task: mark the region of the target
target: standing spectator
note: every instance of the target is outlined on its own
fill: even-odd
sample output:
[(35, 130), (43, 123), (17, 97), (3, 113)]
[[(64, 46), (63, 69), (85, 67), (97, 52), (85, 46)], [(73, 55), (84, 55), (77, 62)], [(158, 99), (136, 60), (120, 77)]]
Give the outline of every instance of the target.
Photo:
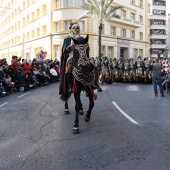
[(160, 91), (161, 96), (164, 97), (163, 89), (161, 75), (162, 65), (163, 64), (159, 63), (159, 58), (157, 58), (156, 57), (155, 62), (152, 66), (152, 81), (153, 83), (155, 96), (158, 96), (157, 91), (157, 84), (159, 85)]
[(11, 67), (14, 74), (18, 72), (19, 70), (19, 65), (17, 60), (17, 56), (12, 56), (12, 62)]

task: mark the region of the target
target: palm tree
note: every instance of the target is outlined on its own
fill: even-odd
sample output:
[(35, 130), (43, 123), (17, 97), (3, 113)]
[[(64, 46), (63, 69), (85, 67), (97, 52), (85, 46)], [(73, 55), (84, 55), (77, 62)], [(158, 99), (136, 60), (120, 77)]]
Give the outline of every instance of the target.
[(93, 19), (97, 19), (98, 23), (98, 55), (100, 60), (101, 58), (101, 36), (103, 27), (102, 27), (104, 22), (108, 19), (111, 18), (116, 18), (120, 19), (120, 16), (116, 14), (116, 10), (124, 8), (121, 6), (111, 6), (111, 5), (114, 0), (88, 0), (88, 2), (83, 4), (81, 8), (87, 11), (84, 15), (79, 18), (79, 19), (83, 19), (91, 17)]

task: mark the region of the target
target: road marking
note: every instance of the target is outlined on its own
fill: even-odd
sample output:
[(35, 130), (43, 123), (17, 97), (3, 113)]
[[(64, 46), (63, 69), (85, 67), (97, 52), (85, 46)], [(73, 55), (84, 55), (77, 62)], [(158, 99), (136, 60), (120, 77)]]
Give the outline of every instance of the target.
[(20, 98), (30, 93), (29, 91), (28, 93), (26, 93), (22, 95), (18, 96), (18, 98)]
[(137, 122), (133, 119), (120, 108), (116, 103), (117, 102), (112, 101), (113, 105), (123, 114), (126, 118), (134, 124), (137, 124), (138, 126), (138, 122)]
[(7, 102), (5, 103), (4, 103), (1, 105), (0, 106), (1, 107), (9, 103)]
[(140, 89), (138, 86), (134, 85), (128, 85), (127, 87), (127, 91), (139, 91)]
[(35, 90), (41, 90), (39, 89), (45, 88), (45, 86), (37, 89)]

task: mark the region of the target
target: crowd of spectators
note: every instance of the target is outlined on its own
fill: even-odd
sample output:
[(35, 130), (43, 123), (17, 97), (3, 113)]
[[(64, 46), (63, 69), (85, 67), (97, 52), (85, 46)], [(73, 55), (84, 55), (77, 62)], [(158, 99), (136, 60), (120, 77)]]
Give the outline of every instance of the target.
[(0, 60), (0, 96), (5, 96), (10, 94), (14, 92), (21, 91), (21, 92), (26, 91), (38, 86), (43, 86), (48, 85), (51, 83), (59, 82), (59, 76), (60, 72), (59, 65), (59, 61), (57, 60), (54, 61), (49, 59), (45, 60), (39, 60), (33, 59), (32, 61), (28, 61), (25, 59), (19, 58), (16, 56), (12, 56), (12, 60), (10, 66), (7, 62), (6, 59), (4, 59)]

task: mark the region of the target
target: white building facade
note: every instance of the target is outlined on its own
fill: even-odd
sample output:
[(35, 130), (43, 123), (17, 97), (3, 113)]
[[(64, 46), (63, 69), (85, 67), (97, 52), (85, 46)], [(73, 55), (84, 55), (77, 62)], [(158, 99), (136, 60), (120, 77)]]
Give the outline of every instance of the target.
[[(94, 20), (89, 19), (79, 20), (77, 19), (86, 12), (80, 8), (84, 0), (22, 0), (24, 1), (16, 0), (1, 0), (0, 5), (7, 8), (0, 8), (1, 15), (0, 18), (0, 23), (2, 26), (0, 32), (0, 58), (6, 58), (10, 62), (12, 55), (17, 55), (28, 60), (31, 60), (36, 57), (37, 53), (42, 50), (47, 52), (47, 58), (53, 59), (57, 58), (60, 60), (62, 44), (64, 39), (68, 34), (68, 26), (71, 21), (75, 21), (79, 22), (81, 29), (81, 33), (84, 37), (89, 33), (90, 55), (92, 57), (96, 57), (98, 53), (97, 32), (98, 34), (98, 23)], [(124, 59), (129, 58), (136, 58), (139, 56), (143, 57), (150, 56), (150, 50), (149, 21), (149, 15), (150, 7), (147, 0), (115, 0), (112, 6), (123, 6), (123, 11), (120, 10), (116, 12), (121, 16), (121, 19), (109, 19), (103, 24), (102, 43), (102, 50), (103, 56), (107, 56), (113, 58), (123, 57)]]
[(167, 35), (166, 28), (167, 30), (166, 13), (166, 0), (150, 0), (151, 4), (151, 8), (150, 23), (150, 39), (151, 45), (150, 49), (151, 57), (163, 57), (163, 54), (166, 50), (166, 43)]

